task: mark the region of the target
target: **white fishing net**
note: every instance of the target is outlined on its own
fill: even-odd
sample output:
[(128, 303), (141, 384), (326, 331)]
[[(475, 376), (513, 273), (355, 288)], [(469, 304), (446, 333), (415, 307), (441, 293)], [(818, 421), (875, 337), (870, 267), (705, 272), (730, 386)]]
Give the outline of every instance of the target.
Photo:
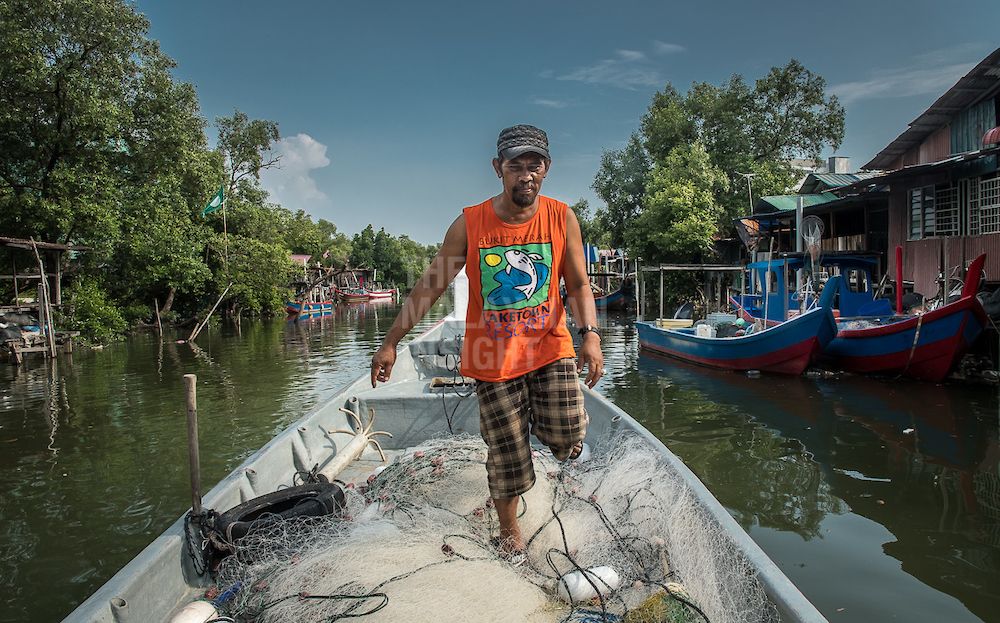
[[(499, 556), (489, 542), (499, 529), (486, 489), (485, 446), (480, 439), (465, 436), (434, 440), (399, 457), (369, 482), (348, 483), (346, 517), (283, 521), (265, 534), (252, 534), (239, 543), (238, 553), (224, 560), (215, 577), (221, 590), (237, 587), (236, 596), (222, 607), (223, 620), (304, 623), (358, 618), (372, 622), (460, 621), (464, 622), (661, 621), (761, 622), (778, 619), (749, 566), (728, 537), (707, 518), (679, 477), (663, 466), (656, 451), (639, 440), (624, 438), (596, 451), (587, 463), (558, 464), (547, 451), (535, 453), (536, 485), (522, 498), (519, 521), (528, 546), (525, 564), (515, 565)], [(571, 605), (556, 596), (560, 576), (570, 571), (601, 566), (613, 567), (622, 582), (616, 591), (602, 585), (603, 597)]]

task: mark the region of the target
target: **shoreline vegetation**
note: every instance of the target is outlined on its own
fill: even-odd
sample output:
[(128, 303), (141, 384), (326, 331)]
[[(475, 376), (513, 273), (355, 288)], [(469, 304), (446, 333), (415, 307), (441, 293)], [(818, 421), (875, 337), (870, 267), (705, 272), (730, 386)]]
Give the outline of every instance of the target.
[[(57, 317), (59, 328), (80, 331), (85, 339), (98, 344), (157, 322), (182, 326), (204, 316), (228, 285), (232, 284), (216, 315), (232, 318), (283, 315), (295, 269), (289, 256), (304, 253), (325, 267), (376, 268), (382, 282), (408, 290), (438, 249), (372, 226), (350, 236), (326, 219), (313, 220), (304, 210), (275, 204), (260, 182), (260, 172), (281, 164), (274, 145), (281, 139), (277, 122), (250, 118), (239, 109), (210, 123), (201, 116), (195, 86), (173, 78), (174, 63), (149, 36), (149, 21), (125, 0), (12, 0), (0, 6), (0, 235), (89, 247), (89, 251), (64, 255), (64, 304)], [(794, 182), (791, 157), (817, 157), (825, 146), (837, 147), (843, 138), (844, 112), (835, 96), (825, 96), (825, 80), (793, 60), (750, 85), (738, 74), (720, 86), (695, 82), (685, 94), (668, 84), (657, 94), (624, 148), (605, 152), (592, 187), (606, 205), (592, 214), (585, 199), (575, 204), (587, 242), (626, 250), (645, 261), (705, 261), (717, 256), (717, 241), (732, 237), (732, 219), (747, 209), (741, 175), (753, 172), (755, 193), (785, 192)], [(11, 280), (0, 281), (0, 303), (16, 302)], [(0, 248), (0, 266), (15, 266), (17, 249)], [(222, 189), (225, 209), (208, 211), (205, 204)], [(693, 292), (688, 276), (667, 285), (675, 292)], [(216, 134), (215, 147), (209, 147), (208, 132)]]
[[(148, 36), (149, 21), (123, 0), (82, 0), (74, 2), (13, 0), (0, 7), (0, 235), (91, 247), (87, 252), (64, 255), (65, 303), (58, 319), (61, 328), (79, 330), (90, 342), (110, 341), (131, 329), (156, 325), (156, 306), (163, 323), (183, 326), (203, 317), (230, 282), (232, 286), (217, 313), (232, 318), (282, 315), (294, 272), (290, 254), (307, 254), (324, 266), (377, 268), (382, 281), (407, 288), (438, 249), (370, 226), (352, 236), (338, 230), (334, 223), (273, 202), (260, 183), (260, 172), (281, 163), (273, 148), (280, 137), (276, 122), (251, 119), (241, 111), (216, 119), (212, 129), (201, 115), (194, 87), (171, 76), (174, 64)], [(205, 204), (222, 186), (226, 209), (206, 213)], [(0, 282), (0, 302), (15, 302), (12, 281)], [(16, 249), (0, 248), (0, 266), (16, 265)], [(208, 131), (217, 134), (216, 148), (209, 148)]]

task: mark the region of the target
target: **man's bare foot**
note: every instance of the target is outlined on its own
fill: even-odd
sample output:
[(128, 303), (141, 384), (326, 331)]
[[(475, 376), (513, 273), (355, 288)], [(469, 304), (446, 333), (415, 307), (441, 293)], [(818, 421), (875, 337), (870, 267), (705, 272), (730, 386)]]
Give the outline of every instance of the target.
[(584, 441), (580, 441), (573, 446), (567, 449), (552, 449), (553, 456), (557, 461), (576, 460), (582, 453), (584, 445)]
[(519, 566), (525, 562), (526, 556), (523, 543), (516, 543), (512, 537), (504, 538), (498, 536), (490, 538), (490, 544), (493, 550), (495, 551), (499, 558), (515, 566)]

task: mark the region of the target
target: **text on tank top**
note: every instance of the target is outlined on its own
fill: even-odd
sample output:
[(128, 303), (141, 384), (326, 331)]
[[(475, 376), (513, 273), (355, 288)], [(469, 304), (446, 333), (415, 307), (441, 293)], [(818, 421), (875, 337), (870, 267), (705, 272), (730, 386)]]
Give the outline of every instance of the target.
[(466, 269), (470, 286), (461, 369), (462, 374), (483, 381), (505, 381), (535, 370), (562, 358), (575, 356), (571, 335), (566, 325), (565, 311), (559, 291), (566, 241), (566, 204), (540, 195), (537, 212), (527, 222), (515, 225), (504, 222), (495, 213), (492, 200), (464, 209), (467, 238)]

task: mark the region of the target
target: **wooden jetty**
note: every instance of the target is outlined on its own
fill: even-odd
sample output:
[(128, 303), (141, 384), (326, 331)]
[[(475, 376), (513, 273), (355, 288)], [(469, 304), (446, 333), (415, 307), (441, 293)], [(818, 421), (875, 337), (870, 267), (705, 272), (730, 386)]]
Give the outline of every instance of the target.
[[(73, 347), (73, 339), (79, 335), (79, 331), (56, 331), (53, 318), (53, 310), (62, 306), (62, 272), (65, 253), (88, 251), (90, 247), (0, 236), (0, 247), (16, 250), (9, 253), (11, 261), (11, 274), (0, 274), (0, 280), (13, 281), (13, 300), (11, 305), (0, 305), (0, 315), (14, 313), (35, 313), (38, 319), (38, 332), (21, 330), (21, 335), (0, 340), (0, 353), (6, 352), (13, 363), (20, 366), (26, 353), (43, 353), (47, 356), (54, 357), (58, 349), (71, 354)], [(26, 265), (34, 264), (33, 270), (27, 269), (19, 271), (17, 260), (18, 250), (30, 254)], [(22, 294), (34, 290), (34, 300), (25, 300)]]

